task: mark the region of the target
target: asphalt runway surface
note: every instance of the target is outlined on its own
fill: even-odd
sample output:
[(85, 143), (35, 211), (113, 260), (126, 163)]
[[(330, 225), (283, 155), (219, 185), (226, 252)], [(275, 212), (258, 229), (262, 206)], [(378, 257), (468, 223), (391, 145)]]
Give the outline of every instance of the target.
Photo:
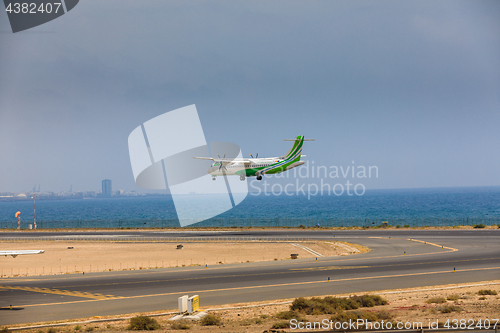
[(369, 253), (337, 257), (324, 257), (281, 261), (220, 265), (204, 267), (185, 267), (128, 271), (91, 273), (84, 274), (26, 277), (0, 279), (0, 325), (7, 325), (162, 310), (177, 309), (177, 298), (183, 295), (199, 295), (201, 308), (214, 308), (222, 304), (273, 300), (277, 299), (347, 293), (359, 294), (370, 291), (472, 282), (500, 279), (500, 230), (295, 230), (291, 229), (267, 230), (223, 231), (113, 231), (63, 232), (0, 232), (0, 239), (40, 237), (46, 239), (73, 239), (106, 238), (125, 240), (172, 239), (182, 239), (183, 244), (188, 244), (190, 240), (214, 237), (233, 239), (302, 238), (348, 242), (360, 244), (372, 248)]

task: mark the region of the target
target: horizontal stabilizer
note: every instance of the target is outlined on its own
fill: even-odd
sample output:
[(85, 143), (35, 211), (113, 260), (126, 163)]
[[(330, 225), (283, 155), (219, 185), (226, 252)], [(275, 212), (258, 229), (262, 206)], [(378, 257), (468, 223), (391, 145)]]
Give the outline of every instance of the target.
[[(301, 141), (301, 139), (285, 139), (282, 141)], [(315, 139), (303, 139), (303, 141), (315, 141)]]

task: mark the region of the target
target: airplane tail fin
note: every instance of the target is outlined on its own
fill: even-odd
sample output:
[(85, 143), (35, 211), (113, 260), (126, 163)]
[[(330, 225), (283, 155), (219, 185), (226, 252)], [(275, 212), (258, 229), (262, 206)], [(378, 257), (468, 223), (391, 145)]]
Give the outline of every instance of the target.
[(283, 141), (294, 141), (294, 143), (291, 149), (284, 155), (279, 158), (284, 159), (291, 159), (296, 160), (294, 159), (300, 160), (300, 158), (302, 150), (303, 142), (306, 141), (314, 141), (314, 139), (305, 139), (304, 136), (297, 136), (297, 138), (295, 139), (286, 139)]

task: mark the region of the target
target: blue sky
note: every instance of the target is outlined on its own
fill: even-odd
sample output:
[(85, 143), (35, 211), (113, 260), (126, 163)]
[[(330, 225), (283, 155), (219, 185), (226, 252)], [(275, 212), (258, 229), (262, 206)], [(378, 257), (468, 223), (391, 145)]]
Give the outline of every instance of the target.
[(24, 32), (11, 34), (6, 12), (0, 12), (0, 191), (29, 191), (36, 183), (44, 191), (65, 191), (73, 184), (73, 191), (100, 189), (101, 179), (112, 178), (114, 189), (136, 190), (128, 156), (127, 139), (131, 131), (142, 123), (165, 112), (196, 103), (207, 141), (227, 141), (239, 144), (244, 154), (281, 155), (290, 144), (281, 140), (299, 135), (315, 138), (316, 142), (306, 144), (304, 152), (315, 165), (336, 166), (362, 165), (378, 167), (380, 177), (364, 181), (368, 188), (396, 188), (500, 185), (500, 33), (500, 3), (496, 1), (228, 1), (169, 1), (85, 0), (60, 18)]

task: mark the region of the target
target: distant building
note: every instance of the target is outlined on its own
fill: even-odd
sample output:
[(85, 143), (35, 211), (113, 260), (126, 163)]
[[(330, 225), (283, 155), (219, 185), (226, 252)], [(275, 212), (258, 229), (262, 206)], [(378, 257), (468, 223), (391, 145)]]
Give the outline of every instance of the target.
[(102, 196), (106, 197), (110, 197), (112, 194), (112, 181), (108, 179), (106, 179), (102, 181)]
[(97, 194), (96, 193), (95, 191), (85, 191), (84, 193), (84, 197), (93, 197), (95, 198)]

